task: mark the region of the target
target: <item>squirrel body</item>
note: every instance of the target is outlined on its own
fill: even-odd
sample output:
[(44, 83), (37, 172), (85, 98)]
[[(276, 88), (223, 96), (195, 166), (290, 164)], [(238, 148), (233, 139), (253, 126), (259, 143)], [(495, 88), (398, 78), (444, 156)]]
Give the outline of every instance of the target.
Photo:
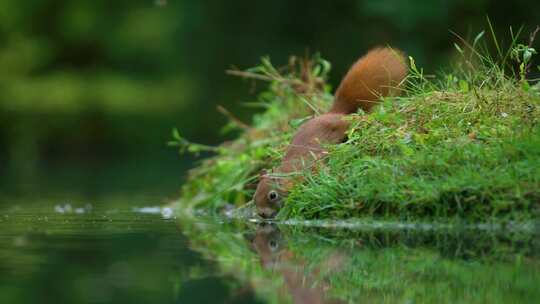
[(350, 123), (344, 119), (346, 115), (357, 112), (359, 108), (368, 113), (381, 97), (392, 95), (397, 87), (407, 75), (407, 67), (404, 56), (401, 52), (390, 48), (375, 48), (356, 61), (349, 70), (341, 82), (335, 94), (334, 102), (329, 112), (315, 117), (300, 126), (287, 149), (280, 165), (273, 170), (272, 174), (262, 174), (254, 196), (258, 214), (264, 218), (270, 218), (275, 216), (281, 207), (284, 198), (294, 183), (293, 174), (301, 171), (322, 158), (326, 153), (323, 145), (342, 143), (346, 138), (346, 133)]

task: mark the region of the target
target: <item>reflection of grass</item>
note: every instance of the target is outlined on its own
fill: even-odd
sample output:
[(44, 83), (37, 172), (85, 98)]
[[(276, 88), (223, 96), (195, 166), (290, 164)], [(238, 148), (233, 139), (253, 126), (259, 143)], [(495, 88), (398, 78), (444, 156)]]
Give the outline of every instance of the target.
[[(348, 142), (328, 147), (330, 154), (324, 162), (319, 162), (317, 170), (299, 172), (304, 178), (290, 193), (280, 217), (319, 218), (345, 218), (359, 216), (385, 216), (403, 219), (434, 218), (457, 218), (471, 220), (503, 219), (508, 220), (522, 220), (534, 217), (540, 200), (540, 86), (531, 84), (525, 79), (527, 67), (534, 50), (527, 46), (517, 44), (499, 58), (492, 58), (479, 51), (480, 34), (470, 48), (471, 55), (457, 47), (462, 56), (462, 62), (452, 71), (435, 80), (427, 77), (411, 58), (410, 76), (404, 97), (386, 99), (370, 114), (359, 113), (350, 116), (351, 124)], [(325, 78), (328, 64), (316, 64), (300, 73), (292, 71), (284, 76), (265, 61), (262, 66), (248, 72), (272, 82), (268, 90), (259, 97), (266, 111), (255, 117), (252, 127), (235, 141), (217, 148), (218, 155), (203, 162), (201, 166), (193, 171), (190, 180), (183, 188), (183, 204), (199, 207), (219, 208), (228, 203), (242, 206), (250, 198), (258, 169), (272, 167), (279, 161), (294, 129), (309, 115), (315, 112), (324, 112), (332, 98), (327, 91), (319, 91), (325, 85), (317, 85)], [(518, 65), (517, 72), (513, 75), (510, 60)], [(298, 79), (305, 80), (305, 86), (298, 85)]]
[(332, 293), (351, 299), (361, 298), (374, 301), (391, 303), (407, 301), (437, 303), (478, 303), (482, 302), (497, 303), (528, 303), (540, 295), (534, 286), (538, 280), (538, 263), (523, 263), (518, 260), (507, 263), (488, 264), (476, 261), (448, 260), (428, 250), (404, 248), (399, 247), (374, 251), (369, 250), (360, 251), (353, 256), (344, 270), (338, 274), (334, 274), (329, 278), (335, 288)]
[(342, 266), (341, 271), (332, 273), (327, 278), (333, 287), (330, 293), (341, 298), (370, 300), (391, 303), (399, 302), (458, 303), (464, 302), (475, 303), (487, 302), (494, 303), (527, 303), (539, 296), (535, 285), (539, 278), (538, 248), (534, 235), (520, 234), (509, 236), (499, 236), (487, 233), (475, 233), (465, 234), (448, 231), (439, 233), (373, 232), (369, 233), (341, 231), (319, 231), (325, 238), (314, 238), (310, 241), (305, 241), (306, 233), (313, 234), (313, 229), (294, 232), (289, 243), (289, 248), (308, 260), (325, 261), (334, 247), (343, 248), (349, 256), (346, 264)]
[(380, 231), (370, 232), (282, 226), (280, 232), (268, 235), (268, 240), (279, 244), (279, 248), (273, 253), (276, 264), (270, 268), (259, 267), (262, 256), (253, 253), (249, 239), (245, 237), (252, 228), (238, 223), (219, 224), (214, 220), (205, 222), (182, 217), (179, 222), (184, 233), (190, 238), (193, 249), (204, 254), (205, 258), (215, 260), (221, 272), (234, 275), (239, 281), (253, 286), (258, 296), (273, 303), (286, 301), (288, 297), (284, 295), (280, 296), (278, 290), (291, 292), (291, 276), (286, 281), (284, 268), (301, 274), (299, 279), (313, 289), (324, 285), (327, 298), (340, 299), (350, 303), (366, 302), (385, 303), (417, 302), (424, 303), (533, 303), (540, 295), (536, 286), (540, 276), (540, 265), (538, 261), (538, 245), (535, 234), (519, 233), (504, 236), (487, 233), (463, 233), (455, 231), (433, 232)]

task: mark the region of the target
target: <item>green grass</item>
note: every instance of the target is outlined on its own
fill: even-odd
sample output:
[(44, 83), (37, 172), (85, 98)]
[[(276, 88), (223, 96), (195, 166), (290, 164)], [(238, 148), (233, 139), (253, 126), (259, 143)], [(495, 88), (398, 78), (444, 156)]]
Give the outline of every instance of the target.
[[(330, 152), (324, 162), (319, 162), (317, 169), (300, 172), (305, 178), (293, 188), (279, 218), (320, 218), (387, 217), (407, 220), (428, 219), (459, 219), (474, 221), (505, 220), (526, 220), (537, 217), (540, 202), (540, 84), (525, 79), (532, 68), (532, 58), (536, 51), (528, 45), (519, 44), (513, 35), (513, 45), (505, 54), (499, 50), (497, 56), (491, 58), (478, 41), (483, 38), (480, 33), (473, 43), (456, 46), (459, 59), (451, 71), (431, 78), (411, 60), (410, 74), (402, 96), (384, 99), (371, 114), (359, 113), (350, 116), (351, 124), (346, 143), (327, 147)], [(273, 167), (279, 162), (294, 131), (305, 119), (327, 110), (332, 101), (329, 87), (324, 84), (330, 66), (326, 61), (316, 57), (310, 61), (293, 61), (286, 70), (273, 68), (266, 58), (260, 67), (235, 74), (269, 81), (268, 89), (260, 95), (256, 104), (265, 108), (262, 113), (255, 116), (251, 125), (247, 127), (233, 119), (228, 127), (243, 129), (242, 134), (235, 140), (217, 147), (206, 147), (190, 143), (176, 133), (172, 144), (194, 152), (210, 149), (217, 153), (193, 170), (183, 188), (180, 203), (183, 207), (198, 208), (217, 211), (227, 206), (244, 206), (251, 199), (260, 169)]]

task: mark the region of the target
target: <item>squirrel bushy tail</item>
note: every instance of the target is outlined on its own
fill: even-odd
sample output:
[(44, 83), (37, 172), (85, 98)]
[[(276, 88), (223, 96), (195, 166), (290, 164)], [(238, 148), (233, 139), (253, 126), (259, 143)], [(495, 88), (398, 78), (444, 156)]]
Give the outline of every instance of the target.
[(400, 84), (407, 74), (407, 67), (404, 54), (398, 50), (390, 48), (375, 48), (356, 61), (349, 70), (343, 79), (335, 94), (334, 104), (328, 113), (341, 114), (348, 114), (356, 112), (360, 108), (367, 112), (374, 106), (380, 97), (391, 95), (393, 90)]

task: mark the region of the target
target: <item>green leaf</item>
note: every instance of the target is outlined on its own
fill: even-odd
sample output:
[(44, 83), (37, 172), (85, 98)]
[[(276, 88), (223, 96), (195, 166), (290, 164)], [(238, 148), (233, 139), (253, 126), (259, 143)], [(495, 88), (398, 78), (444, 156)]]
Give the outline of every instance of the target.
[(469, 90), (469, 86), (468, 82), (467, 82), (464, 80), (459, 80), (459, 86), (461, 91), (464, 92), (468, 92)]
[(409, 56), (410, 67), (415, 73), (419, 74), (419, 72), (416, 66), (414, 58), (411, 56)]
[(331, 71), (331, 63), (329, 61), (325, 60), (321, 60), (321, 65), (322, 63), (324, 73), (327, 73)]
[(295, 119), (290, 120), (289, 123), (290, 126), (295, 129), (299, 127), (301, 125), (308, 120), (309, 120), (313, 117), (312, 116), (308, 116), (306, 117)]
[(532, 51), (531, 53), (530, 49), (526, 49), (524, 52), (523, 57), (523, 61), (526, 63), (528, 63), (532, 56)]
[(473, 48), (474, 48), (478, 41), (482, 38), (485, 33), (485, 31), (481, 31), (475, 38), (473, 44)]
[(321, 73), (321, 67), (322, 66), (318, 65), (314, 67), (312, 73), (312, 75), (317, 76)]
[(521, 87), (523, 90), (523, 91), (527, 92), (529, 91), (531, 87), (529, 83), (527, 83), (529, 82), (525, 80), (521, 82)]
[(459, 46), (458, 44), (454, 43), (454, 47), (458, 50), (459, 53), (463, 54), (464, 52)]
[(180, 134), (177, 128), (173, 128), (172, 133), (172, 137), (177, 140), (180, 140), (181, 138)]

